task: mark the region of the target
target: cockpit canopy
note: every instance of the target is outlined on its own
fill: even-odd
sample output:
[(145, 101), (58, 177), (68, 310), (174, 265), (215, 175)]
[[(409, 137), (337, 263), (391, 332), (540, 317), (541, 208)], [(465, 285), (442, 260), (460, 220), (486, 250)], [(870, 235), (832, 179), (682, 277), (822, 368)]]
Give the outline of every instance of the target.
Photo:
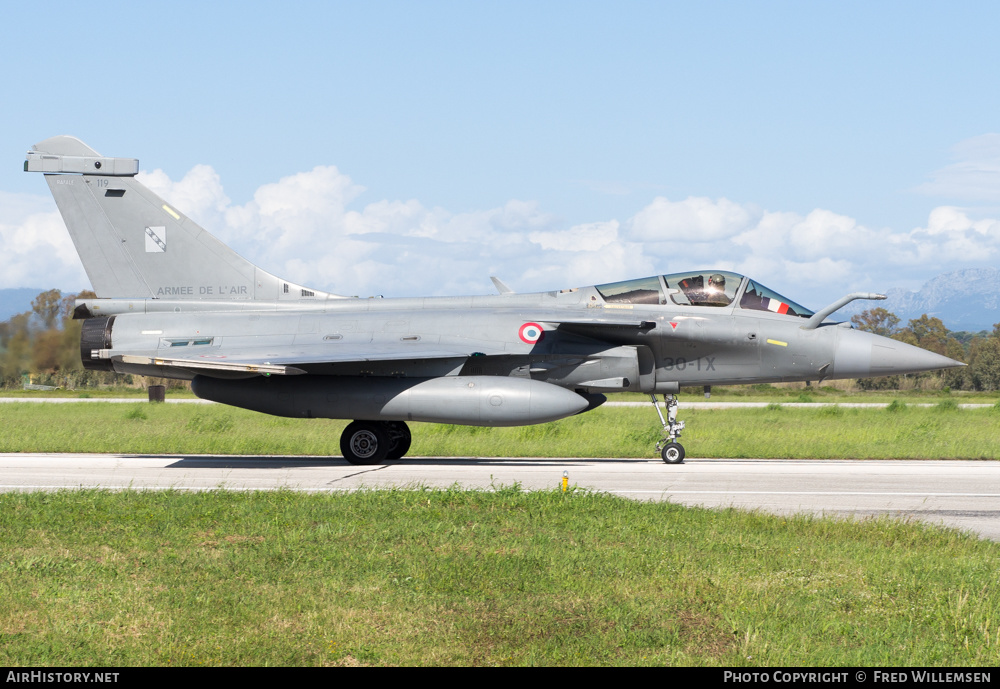
[(701, 271), (649, 277), (595, 286), (606, 302), (624, 304), (729, 307), (737, 303), (739, 308), (765, 311), (808, 318), (813, 312), (744, 276), (729, 271)]

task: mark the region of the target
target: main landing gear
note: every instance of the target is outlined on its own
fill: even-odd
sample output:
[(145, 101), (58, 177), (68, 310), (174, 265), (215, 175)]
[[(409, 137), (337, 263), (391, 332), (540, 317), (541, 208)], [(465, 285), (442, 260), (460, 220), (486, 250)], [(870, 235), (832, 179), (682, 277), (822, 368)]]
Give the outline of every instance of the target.
[(399, 421), (358, 421), (351, 422), (345, 429), (340, 440), (341, 451), (345, 459), (351, 464), (364, 465), (376, 464), (386, 460), (393, 460), (402, 458), (410, 448), (412, 436), (406, 423)]
[(656, 449), (661, 455), (664, 462), (670, 464), (678, 464), (683, 462), (685, 455), (685, 451), (682, 445), (676, 442), (685, 425), (683, 421), (676, 421), (677, 411), (679, 404), (675, 394), (663, 394), (663, 400), (667, 413), (666, 420), (660, 409), (655, 394), (649, 395), (663, 427), (663, 437), (656, 443)]

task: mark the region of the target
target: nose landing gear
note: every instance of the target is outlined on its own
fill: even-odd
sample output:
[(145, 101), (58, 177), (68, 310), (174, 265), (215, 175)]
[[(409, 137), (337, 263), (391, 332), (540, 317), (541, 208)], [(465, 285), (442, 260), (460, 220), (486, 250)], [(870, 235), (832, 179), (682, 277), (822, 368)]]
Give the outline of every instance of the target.
[(656, 449), (661, 455), (664, 462), (670, 464), (677, 464), (682, 463), (685, 457), (685, 451), (682, 445), (676, 442), (680, 435), (685, 425), (683, 421), (676, 420), (679, 403), (675, 394), (663, 394), (664, 406), (667, 412), (666, 419), (661, 411), (655, 395), (650, 393), (651, 400), (663, 426), (663, 437), (656, 443)]

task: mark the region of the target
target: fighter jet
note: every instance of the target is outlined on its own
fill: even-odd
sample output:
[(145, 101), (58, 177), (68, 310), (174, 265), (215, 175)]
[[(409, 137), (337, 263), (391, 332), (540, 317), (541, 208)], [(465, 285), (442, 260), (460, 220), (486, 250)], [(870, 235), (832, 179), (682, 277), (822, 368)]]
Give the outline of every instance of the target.
[(964, 365), (943, 356), (825, 319), (854, 299), (885, 299), (877, 293), (852, 293), (814, 313), (753, 279), (726, 270), (697, 270), (553, 291), (517, 294), (495, 278), (498, 295), (412, 298), (357, 298), (327, 293), (282, 279), (247, 261), (135, 179), (138, 159), (104, 157), (74, 137), (56, 136), (35, 145), (27, 154), (24, 171), (43, 172), (98, 298), (78, 300), (74, 316), (82, 322), (81, 357), (86, 369), (190, 380), (197, 397), (278, 416), (351, 419), (339, 442), (348, 463), (371, 464), (404, 457), (412, 443), (408, 421), (486, 426), (512, 426), (544, 423), (592, 410), (605, 402), (609, 393), (631, 392), (648, 394), (663, 430), (655, 449), (669, 465), (684, 461), (677, 396), (682, 386), (710, 386), (882, 376), (942, 369)]

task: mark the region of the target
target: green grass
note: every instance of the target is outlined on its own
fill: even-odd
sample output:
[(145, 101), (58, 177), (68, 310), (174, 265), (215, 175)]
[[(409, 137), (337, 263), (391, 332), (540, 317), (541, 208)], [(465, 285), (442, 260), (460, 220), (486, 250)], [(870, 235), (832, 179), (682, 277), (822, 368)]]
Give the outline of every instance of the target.
[[(960, 403), (981, 403), (992, 404), (1000, 400), (1000, 391), (962, 391), (945, 389), (865, 390), (856, 389), (844, 381), (833, 381), (835, 385), (807, 386), (799, 383), (728, 386), (712, 387), (710, 402), (773, 402), (777, 403), (796, 402), (833, 403), (890, 403), (893, 399), (901, 398), (910, 403), (931, 403), (951, 397)], [(682, 401), (698, 402), (705, 400), (700, 388), (683, 388), (681, 396)], [(613, 401), (648, 401), (648, 395), (635, 393), (623, 393), (608, 397)]]
[[(83, 388), (73, 390), (69, 389), (60, 389), (49, 391), (38, 391), (18, 389), (0, 390), (0, 397), (9, 398), (34, 398), (38, 399), (53, 398), (78, 398), (82, 399), (95, 398), (134, 398), (138, 401), (148, 399), (148, 393), (146, 389), (128, 386), (121, 387)], [(187, 388), (169, 389), (166, 394), (168, 398), (194, 399), (195, 395)]]
[[(842, 407), (791, 408), (772, 403), (768, 408), (682, 411), (680, 418), (688, 423), (682, 439), (690, 457), (772, 458), (1000, 459), (996, 430), (1000, 421), (1000, 408), (961, 409), (948, 399), (931, 408), (920, 408), (897, 401), (887, 409), (862, 409)], [(168, 405), (139, 402), (132, 404), (71, 403), (47, 405), (8, 403), (0, 405), (0, 452), (101, 452), (153, 454), (339, 455), (339, 437), (347, 421), (279, 418), (219, 405)], [(487, 428), (412, 423), (414, 442), (409, 455), (444, 457), (481, 456), (538, 457), (652, 457), (660, 425), (651, 407), (604, 408), (553, 423), (513, 428)]]
[(491, 491), (363, 491), (349, 494), (124, 492), (76, 491), (0, 495), (0, 665), (615, 665), (817, 666), (996, 665), (1000, 659), (1000, 589), (995, 582), (1000, 545), (939, 528), (882, 519), (857, 523), (809, 517), (778, 517), (732, 510), (689, 509), (666, 503), (642, 503), (583, 491), (523, 493), (514, 486)]

